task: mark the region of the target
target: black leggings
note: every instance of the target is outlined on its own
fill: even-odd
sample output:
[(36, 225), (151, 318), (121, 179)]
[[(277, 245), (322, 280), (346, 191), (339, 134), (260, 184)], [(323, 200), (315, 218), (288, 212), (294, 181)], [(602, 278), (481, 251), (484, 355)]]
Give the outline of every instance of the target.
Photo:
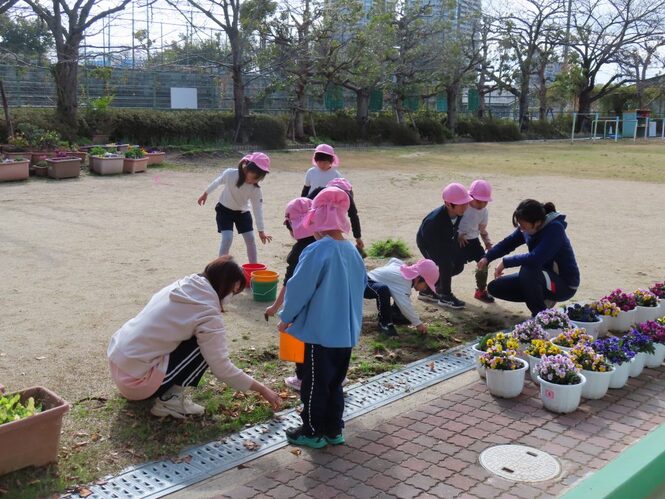
[(193, 337), (188, 340), (181, 342), (178, 346), (169, 356), (169, 361), (165, 377), (160, 387), (153, 396), (159, 396), (166, 392), (172, 385), (185, 386), (197, 386), (208, 366), (200, 351), (196, 338), (197, 337)]

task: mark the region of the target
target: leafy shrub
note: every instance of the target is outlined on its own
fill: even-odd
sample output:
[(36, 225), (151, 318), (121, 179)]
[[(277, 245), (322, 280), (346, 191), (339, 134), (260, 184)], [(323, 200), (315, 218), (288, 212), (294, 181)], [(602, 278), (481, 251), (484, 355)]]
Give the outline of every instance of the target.
[(249, 138), (250, 142), (258, 144), (268, 149), (275, 149), (285, 147), (286, 127), (284, 123), (281, 119), (270, 115), (257, 114), (246, 118), (245, 125), (249, 131)]
[(140, 159), (146, 156), (146, 153), (142, 148), (138, 147), (131, 147), (124, 153), (124, 157), (130, 159)]
[(368, 252), (370, 256), (377, 258), (387, 258), (391, 257), (404, 258), (408, 258), (412, 256), (406, 243), (403, 240), (390, 238), (383, 241), (378, 241), (372, 244)]
[(529, 139), (555, 139), (566, 138), (570, 131), (570, 125), (567, 130), (561, 128), (564, 123), (562, 120), (557, 121), (537, 120), (529, 122), (528, 130), (525, 136)]
[(417, 132), (406, 125), (401, 125), (397, 123), (395, 117), (388, 115), (381, 115), (371, 119), (368, 128), (368, 137), (371, 142), (378, 144), (388, 142), (398, 145), (415, 145), (420, 142)]
[(506, 120), (480, 120), (476, 118), (459, 120), (457, 127), (457, 134), (460, 136), (468, 136), (479, 142), (508, 141), (520, 140), (521, 137), (518, 126), (515, 122)]
[[(323, 136), (331, 142), (353, 143), (357, 141), (361, 138), (361, 131), (356, 119), (352, 116), (342, 111), (339, 111), (333, 114), (325, 114), (319, 113), (314, 116), (315, 129), (317, 137), (322, 140)], [(305, 132), (310, 135), (314, 135), (309, 122), (305, 128)]]
[(433, 115), (429, 114), (422, 114), (415, 117), (415, 123), (421, 139), (426, 142), (433, 143), (443, 143), (445, 138), (444, 131), (444, 127), (440, 119)]

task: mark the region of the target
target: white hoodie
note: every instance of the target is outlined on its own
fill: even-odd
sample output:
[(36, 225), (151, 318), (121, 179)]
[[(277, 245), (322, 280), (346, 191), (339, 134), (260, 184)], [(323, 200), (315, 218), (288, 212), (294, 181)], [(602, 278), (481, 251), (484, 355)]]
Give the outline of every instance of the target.
[(107, 352), (109, 361), (126, 374), (142, 380), (153, 367), (165, 366), (164, 359), (182, 342), (196, 336), (201, 353), (215, 376), (235, 389), (247, 391), (255, 380), (233, 365), (229, 358), (225, 328), (221, 313), (221, 305), (218, 295), (205, 277), (197, 274), (192, 274), (177, 281), (157, 292), (141, 312), (122, 326), (112, 337)]

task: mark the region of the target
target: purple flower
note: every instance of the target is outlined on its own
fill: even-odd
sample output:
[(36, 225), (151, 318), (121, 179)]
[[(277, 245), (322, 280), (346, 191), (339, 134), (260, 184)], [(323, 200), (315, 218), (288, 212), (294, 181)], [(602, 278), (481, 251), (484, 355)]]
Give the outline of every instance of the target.
[(635, 352), (629, 348), (617, 337), (608, 337), (606, 338), (598, 339), (591, 344), (591, 348), (596, 352), (604, 356), (607, 360), (613, 364), (620, 365), (631, 360), (635, 356)]
[(563, 354), (543, 356), (535, 368), (535, 373), (543, 379), (555, 384), (566, 385), (576, 384), (580, 382), (579, 374), (580, 370), (568, 356)]
[(544, 329), (532, 319), (530, 319), (515, 326), (511, 334), (521, 343), (529, 343), (535, 339), (547, 339), (548, 336)]

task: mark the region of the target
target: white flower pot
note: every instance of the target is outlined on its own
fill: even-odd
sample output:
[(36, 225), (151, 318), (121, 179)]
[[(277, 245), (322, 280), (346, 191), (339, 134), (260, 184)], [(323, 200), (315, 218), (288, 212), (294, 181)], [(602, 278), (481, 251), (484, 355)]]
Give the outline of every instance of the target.
[(622, 332), (627, 331), (635, 322), (635, 309), (628, 311), (620, 311), (618, 316), (616, 317), (616, 321), (612, 330)]
[(619, 389), (624, 387), (627, 382), (629, 375), (630, 371), (634, 358), (629, 361), (619, 364), (612, 364), (614, 368), (609, 384), (609, 388), (614, 389)]
[(647, 307), (638, 305), (635, 310), (635, 323), (639, 323), (654, 320), (658, 317), (660, 306)]
[(665, 316), (665, 299), (659, 299), (658, 313), (657, 317), (661, 317)]
[(535, 369), (536, 365), (541, 361), (540, 357), (535, 357), (531, 355), (528, 355), (528, 359), (530, 376), (532, 381), (537, 384), (539, 383), (537, 374), (535, 373)]
[(654, 343), (654, 347), (655, 351), (653, 354), (646, 354), (645, 366), (649, 368), (655, 368), (659, 367), (665, 360), (665, 345), (658, 343)]
[(512, 370), (486, 369), (486, 380), (488, 389), (492, 395), (503, 398), (512, 398), (517, 396), (522, 392), (524, 385), (526, 371), (529, 367), (527, 362), (519, 358), (516, 359), (523, 365), (520, 369)]
[(551, 339), (562, 333), (565, 330), (561, 328), (547, 329), (543, 328), (546, 333), (547, 333), (548, 337), (548, 339)]
[(574, 385), (561, 385), (552, 383), (542, 379), (539, 375), (540, 387), (540, 397), (546, 409), (557, 413), (569, 413), (575, 411), (578, 407), (580, 403), (582, 394), (582, 390), (587, 381), (583, 374), (579, 374), (581, 382)]
[(564, 354), (568, 354), (572, 348), (573, 347), (567, 347), (554, 344), (560, 349), (561, 349)]
[(640, 352), (635, 355), (634, 360), (631, 366), (629, 374), (630, 377), (638, 377), (642, 372), (645, 366), (646, 357), (646, 353)]
[(480, 357), (486, 352), (484, 352), (478, 348), (479, 344), (477, 343), (472, 346), (476, 369), (478, 373), (480, 378), (485, 378), (485, 374), (486, 368), (480, 362)]
[(587, 334), (593, 337), (594, 340), (598, 338), (601, 334), (602, 330), (603, 321), (599, 316), (599, 320), (594, 322), (586, 322), (570, 320), (576, 326), (574, 327), (585, 329)]
[(607, 335), (610, 331), (619, 331), (619, 321), (618, 317), (614, 317), (607, 315), (603, 315), (602, 318), (603, 321), (601, 327), (603, 330), (603, 335)]
[(582, 397), (589, 399), (600, 399), (607, 393), (614, 370), (612, 366), (609, 371), (603, 372), (584, 370), (582, 372), (587, 381), (584, 385), (582, 391)]

